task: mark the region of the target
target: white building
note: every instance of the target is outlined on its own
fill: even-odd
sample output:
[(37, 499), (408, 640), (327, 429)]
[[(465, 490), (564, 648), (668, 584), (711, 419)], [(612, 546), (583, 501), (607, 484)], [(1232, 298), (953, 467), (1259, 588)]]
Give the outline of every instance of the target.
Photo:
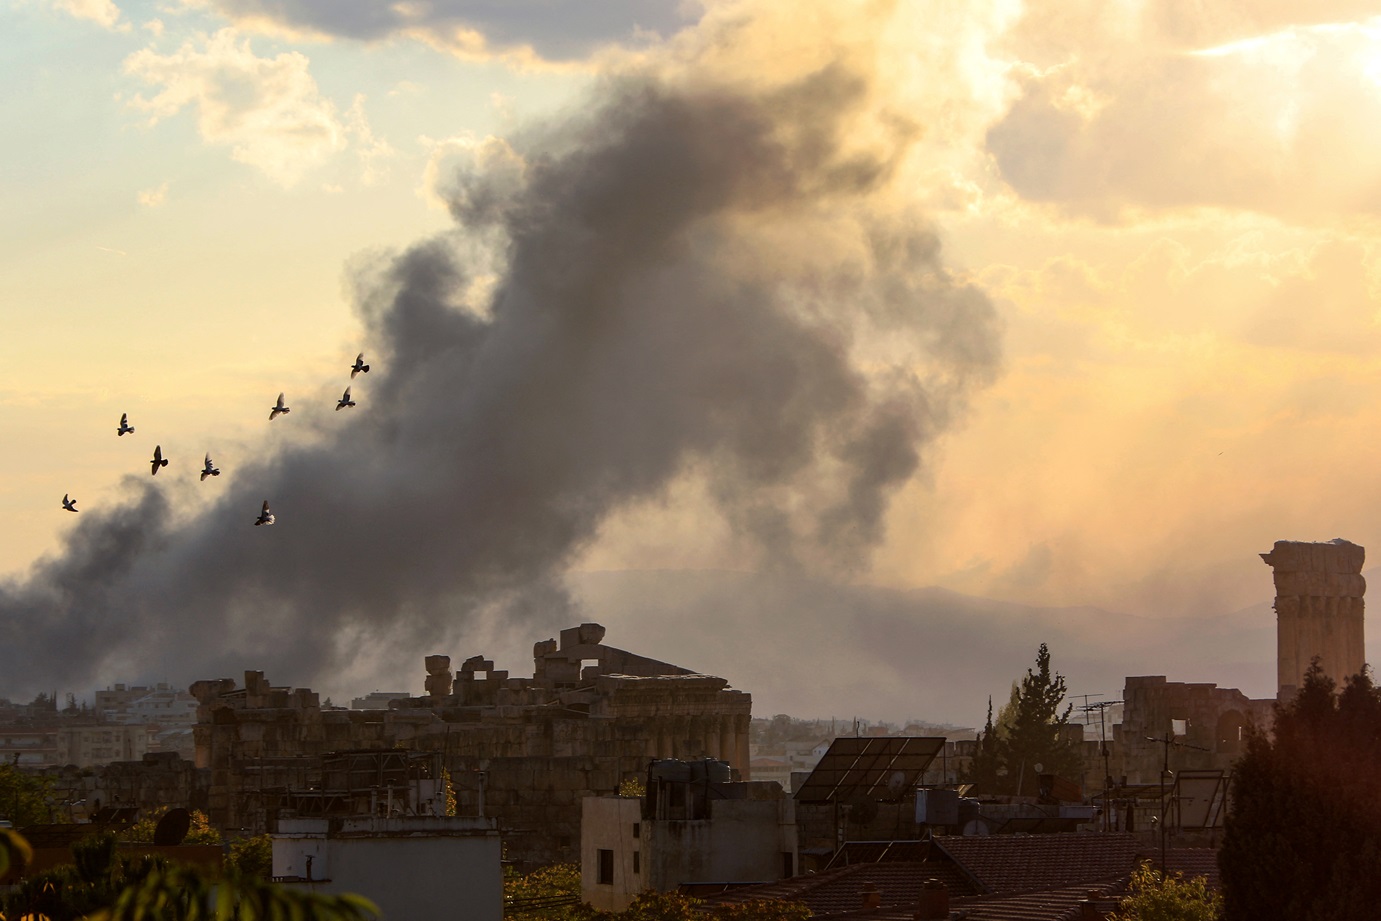
[(357, 893), (378, 905), (383, 921), (502, 921), (503, 893), (500, 838), (494, 819), (420, 816), (384, 818), (364, 817), (341, 819), (280, 819), (273, 840), (273, 877), (279, 882), (325, 893)]
[[(686, 882), (767, 882), (794, 875), (797, 862), (797, 835), (793, 802), (776, 782), (728, 783), (728, 766), (722, 762), (672, 762), (655, 762), (645, 797), (598, 796), (582, 799), (581, 843), (582, 899), (601, 911), (623, 911), (642, 890), (671, 891)], [(722, 764), (723, 779), (716, 779), (705, 767)]]

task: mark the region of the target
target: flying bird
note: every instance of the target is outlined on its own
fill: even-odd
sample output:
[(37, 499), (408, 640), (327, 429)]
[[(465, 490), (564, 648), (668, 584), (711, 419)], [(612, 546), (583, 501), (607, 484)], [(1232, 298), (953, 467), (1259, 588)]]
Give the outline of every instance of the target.
[(260, 514), (254, 523), (255, 526), (268, 525), (273, 525), (275, 522), (275, 518), (270, 509), (268, 501), (264, 500)]
[(284, 404), (284, 393), (279, 393), (276, 405), (271, 408), (270, 421), (271, 421), (281, 414), (286, 414), (290, 412), (290, 408)]
[(168, 466), (168, 460), (163, 458), (161, 451), (161, 445), (156, 445), (153, 457), (151, 461), (151, 475), (156, 475), (160, 467)]
[(222, 471), (215, 467), (208, 453), (205, 458), (204, 467), (200, 474), (201, 481), (205, 480), (207, 476), (219, 476)]
[(357, 374), (362, 372), (366, 373), (370, 370), (370, 366), (363, 361), (363, 353), (359, 353), (353, 365), (350, 370), (352, 380)]
[(343, 396), (339, 399), (336, 407), (336, 411), (346, 408), (357, 406), (351, 398), (351, 388), (347, 387), (344, 392)]
[(73, 513), (78, 512), (75, 501), (65, 494), (62, 500), (62, 508)]
[(122, 413), (119, 427), (117, 430), (117, 436), (122, 436), (125, 434), (133, 433), (135, 431), (134, 427), (128, 425), (127, 413)]

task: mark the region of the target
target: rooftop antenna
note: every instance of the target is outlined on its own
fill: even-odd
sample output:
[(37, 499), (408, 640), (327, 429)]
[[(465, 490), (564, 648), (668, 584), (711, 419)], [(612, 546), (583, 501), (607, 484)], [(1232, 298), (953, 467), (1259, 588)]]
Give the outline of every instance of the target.
[[(1086, 714), (1086, 725), (1091, 723), (1091, 711), (1096, 709), (1100, 716), (1100, 753), (1103, 759), (1105, 770), (1103, 804), (1103, 821), (1104, 831), (1109, 831), (1111, 818), (1109, 804), (1109, 795), (1112, 782), (1109, 763), (1110, 754), (1106, 739), (1105, 716), (1105, 711), (1109, 706), (1124, 703), (1120, 700), (1108, 700), (1086, 705), (1080, 709)], [(1086, 699), (1091, 696), (1103, 696), (1101, 695), (1079, 695)]]

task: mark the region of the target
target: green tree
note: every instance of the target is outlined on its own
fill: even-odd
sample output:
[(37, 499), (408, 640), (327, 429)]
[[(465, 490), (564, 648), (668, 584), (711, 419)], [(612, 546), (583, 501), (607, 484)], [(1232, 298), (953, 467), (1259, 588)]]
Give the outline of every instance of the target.
[[(170, 811), (171, 807), (164, 805), (150, 810), (142, 818), (121, 834), (121, 839), (126, 842), (152, 844), (159, 820)], [(182, 843), (192, 845), (208, 845), (221, 844), (223, 839), (219, 832), (211, 825), (207, 815), (199, 810), (191, 810), (189, 830)]]
[(246, 877), (261, 879), (270, 879), (272, 874), (272, 840), (270, 835), (264, 834), (255, 836), (241, 838), (231, 841), (226, 859), (228, 867)]
[(0, 818), (5, 818), (15, 827), (47, 823), (54, 820), (55, 814), (51, 804), (53, 797), (53, 783), (50, 778), (28, 774), (14, 764), (0, 765)]
[(541, 868), (526, 874), (519, 874), (509, 868), (505, 869), (504, 885), (505, 917), (536, 921), (587, 921), (608, 916), (581, 902), (581, 872), (578, 864), (564, 863)]
[(1232, 803), (1219, 856), (1226, 921), (1284, 919), (1295, 921), (1350, 921), (1376, 918), (1381, 892), (1381, 782), (1381, 694), (1367, 669), (1347, 680), (1341, 692), (1315, 661), (1295, 698), (1276, 707), (1273, 732), (1250, 731), (1244, 753), (1232, 772)]
[(1222, 916), (1222, 897), (1209, 888), (1206, 878), (1201, 876), (1186, 880), (1180, 872), (1165, 878), (1148, 864), (1144, 864), (1133, 873), (1128, 894), (1107, 921), (1219, 921)]
[(1066, 687), (1064, 676), (1052, 671), (1048, 646), (1042, 642), (1038, 650), (1035, 669), (1028, 669), (1012, 699), (994, 724), (990, 699), (988, 719), (966, 779), (977, 786), (979, 792), (1005, 794), (1034, 794), (1037, 789), (1037, 775), (1045, 773), (1076, 780), (1080, 775), (1081, 759), (1078, 746), (1064, 735), (1073, 705), (1065, 705)]

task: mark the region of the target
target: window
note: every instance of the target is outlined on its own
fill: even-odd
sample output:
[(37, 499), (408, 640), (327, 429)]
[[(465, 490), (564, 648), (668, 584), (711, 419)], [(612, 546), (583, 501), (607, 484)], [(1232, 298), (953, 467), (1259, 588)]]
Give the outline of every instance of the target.
[(640, 823), (633, 823), (632, 828), (632, 836), (635, 840), (640, 838)]
[(614, 851), (605, 849), (597, 849), (598, 858), (597, 879), (597, 884), (604, 885), (612, 885), (614, 881)]
[(635, 850), (632, 854), (632, 872), (635, 874), (640, 874), (640, 852)]

